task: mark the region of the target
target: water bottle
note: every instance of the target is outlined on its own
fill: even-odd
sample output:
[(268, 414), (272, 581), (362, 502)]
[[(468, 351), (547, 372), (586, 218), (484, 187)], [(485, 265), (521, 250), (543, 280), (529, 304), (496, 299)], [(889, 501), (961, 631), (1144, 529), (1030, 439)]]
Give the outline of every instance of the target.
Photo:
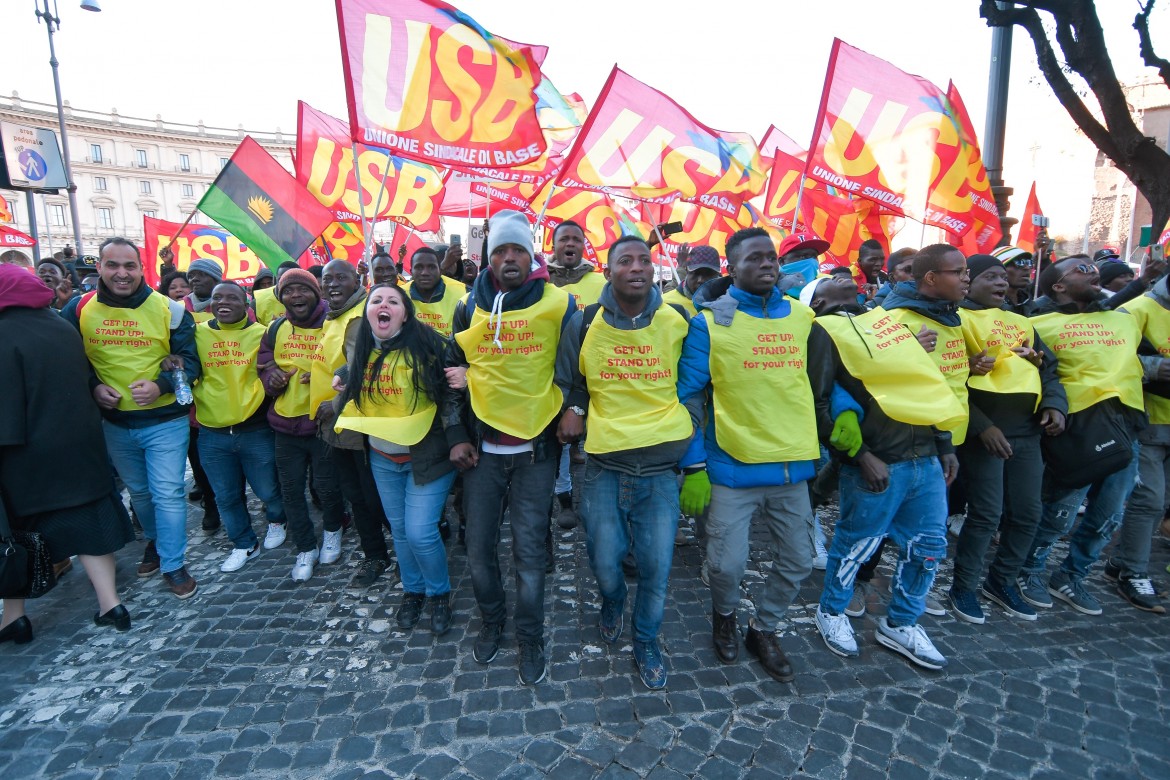
[(178, 403), (182, 405), (190, 405), (193, 401), (192, 391), (184, 368), (178, 368), (172, 372), (175, 397)]

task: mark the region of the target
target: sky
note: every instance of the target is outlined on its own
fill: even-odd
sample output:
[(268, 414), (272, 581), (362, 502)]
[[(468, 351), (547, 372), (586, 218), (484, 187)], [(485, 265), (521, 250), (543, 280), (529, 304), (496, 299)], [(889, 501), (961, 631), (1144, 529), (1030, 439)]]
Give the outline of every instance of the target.
[[(803, 145), (810, 140), (833, 36), (944, 87), (953, 78), (982, 137), (992, 32), (978, 15), (978, 0), (823, 0), (804, 4), (781, 0), (732, 3), (644, 0), (460, 0), (456, 5), (496, 35), (550, 47), (543, 70), (561, 92), (577, 92), (592, 106), (613, 64), (672, 97), (705, 124), (722, 130), (747, 131), (758, 139), (772, 123)], [(158, 0), (101, 0), (102, 13), (83, 11), (76, 0), (61, 0), (57, 10), (63, 27), (55, 37), (63, 95), (74, 107), (185, 123), (295, 132), (297, 99), (340, 117), (346, 116), (344, 83), (333, 0), (201, 0), (197, 4)], [(1051, 139), (1072, 137), (1072, 123), (1039, 76), (1030, 38), (1020, 29), (1015, 30), (1004, 172), (1007, 185), (1017, 187), (1011, 214), (1019, 216), (1031, 181), (1039, 179), (1038, 193), (1055, 226), (1085, 221), (1093, 170), (1068, 171), (1063, 151)], [(6, 45), (0, 48), (0, 95), (18, 91), (23, 99), (54, 102), (45, 27), (33, 13), (39, 0), (4, 0), (0, 5), (0, 29), (5, 30)], [(1137, 0), (1107, 0), (1098, 4), (1116, 71), (1125, 80), (1142, 73), (1132, 22)], [(1170, 9), (1159, 7), (1152, 19), (1153, 35), (1170, 57)]]

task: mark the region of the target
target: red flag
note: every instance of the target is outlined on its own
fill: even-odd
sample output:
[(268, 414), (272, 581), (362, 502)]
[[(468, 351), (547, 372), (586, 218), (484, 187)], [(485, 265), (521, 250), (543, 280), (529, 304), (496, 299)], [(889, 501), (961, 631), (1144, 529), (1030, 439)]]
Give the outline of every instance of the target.
[(6, 199), (0, 194), (0, 222), (9, 223), (14, 222), (10, 206)]
[(37, 243), (29, 235), (10, 227), (0, 225), (0, 248), (28, 248), (32, 247)]
[(336, 0), (351, 127), (354, 140), (391, 149), (397, 155), (439, 165), (508, 168), (533, 162), (545, 152), (545, 140), (537, 119), (535, 90), (542, 80), (536, 52), (531, 47), (494, 36), (465, 14), (440, 0)]
[(680, 199), (698, 203), (735, 218), (741, 203), (763, 191), (767, 170), (756, 143), (749, 134), (717, 131), (701, 123), (670, 98), (615, 67), (568, 156), (558, 180), (561, 186), (618, 194), (653, 203), (666, 203)]
[(1044, 212), (1040, 206), (1036, 194), (1036, 185), (1034, 181), (1031, 186), (1025, 206), (1023, 218), (1020, 223), (1018, 235), (1015, 246), (1035, 255), (1035, 241), (1039, 229), (1033, 224), (1033, 216), (1043, 216)]
[(944, 191), (951, 191), (951, 196), (947, 199), (948, 207), (959, 213), (968, 208), (973, 226), (961, 236), (950, 233), (951, 243), (959, 247), (967, 256), (978, 253), (989, 253), (998, 246), (1002, 236), (999, 214), (983, 162), (974, 128), (957, 88), (952, 81), (948, 87), (947, 97), (951, 112), (959, 126), (961, 142), (960, 154), (958, 160), (965, 168), (965, 174), (962, 178), (950, 177), (947, 181), (957, 185), (953, 190), (936, 187), (931, 194), (932, 201), (941, 200)]
[[(359, 198), (349, 126), (345, 121), (316, 110), (299, 101), (296, 164), (296, 177), (321, 203), (334, 211), (335, 219), (342, 222), (361, 222), (363, 208), (366, 219), (376, 220), (389, 219), (423, 230), (439, 230), (438, 207), (442, 197), (445, 176), (429, 165), (405, 159), (362, 144), (357, 144), (358, 167), (361, 173), (362, 194)], [(375, 213), (374, 205), (377, 200), (379, 207)]]
[(419, 249), (429, 247), (414, 231), (404, 227), (395, 229), (392, 240), (386, 247), (387, 252), (397, 263), (399, 256), (399, 247), (405, 246), (405, 252), (402, 256), (404, 265), (403, 270), (409, 274), (411, 270), (411, 260), (414, 254)]
[(143, 217), (144, 236), (142, 256), (147, 260), (144, 264), (144, 276), (146, 284), (151, 287), (157, 287), (159, 280), (159, 249), (169, 245), (174, 256), (174, 264), (179, 271), (186, 271), (191, 261), (201, 258), (212, 258), (224, 268), (224, 279), (249, 284), (264, 264), (240, 239), (222, 227), (188, 223), (180, 233), (181, 224), (148, 217)]
[(556, 187), (550, 182), (532, 202), (528, 216), (534, 223), (539, 218), (544, 231), (543, 251), (552, 252), (552, 237), (555, 227), (563, 222), (572, 220), (581, 226), (585, 235), (585, 257), (600, 268), (604, 263), (604, 253), (621, 236), (631, 234), (646, 236), (646, 226), (639, 226), (635, 217), (606, 194), (587, 190)]

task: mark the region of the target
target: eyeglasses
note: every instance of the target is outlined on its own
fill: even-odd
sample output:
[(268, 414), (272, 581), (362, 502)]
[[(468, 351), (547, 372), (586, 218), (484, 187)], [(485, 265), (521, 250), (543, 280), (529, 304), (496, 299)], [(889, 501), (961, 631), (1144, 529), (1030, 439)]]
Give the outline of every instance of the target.
[(1085, 275), (1096, 276), (1099, 274), (1097, 267), (1091, 264), (1078, 264), (1068, 270), (1058, 278), (1054, 284), (1062, 281), (1070, 274), (1075, 272), (1080, 273)]
[(1030, 269), (1034, 267), (1033, 261), (1029, 259), (1021, 259), (1017, 260), (1012, 260), (1005, 264), (1004, 266), (1011, 265), (1021, 269)]
[(937, 273), (954, 274), (959, 277), (969, 274), (969, 269), (965, 268), (958, 269), (939, 269), (934, 272)]

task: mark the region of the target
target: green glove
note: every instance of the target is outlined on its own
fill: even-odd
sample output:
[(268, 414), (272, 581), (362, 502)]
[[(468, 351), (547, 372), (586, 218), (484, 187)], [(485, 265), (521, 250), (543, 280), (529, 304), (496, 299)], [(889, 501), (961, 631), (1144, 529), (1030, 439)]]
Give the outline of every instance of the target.
[(851, 457), (855, 456), (862, 446), (863, 440), (857, 415), (855, 411), (850, 410), (841, 413), (835, 420), (829, 443), (836, 449), (847, 454)]
[(707, 472), (703, 470), (688, 474), (684, 478), (679, 500), (681, 512), (689, 516), (698, 516), (706, 509), (710, 502), (711, 496), (711, 485)]

